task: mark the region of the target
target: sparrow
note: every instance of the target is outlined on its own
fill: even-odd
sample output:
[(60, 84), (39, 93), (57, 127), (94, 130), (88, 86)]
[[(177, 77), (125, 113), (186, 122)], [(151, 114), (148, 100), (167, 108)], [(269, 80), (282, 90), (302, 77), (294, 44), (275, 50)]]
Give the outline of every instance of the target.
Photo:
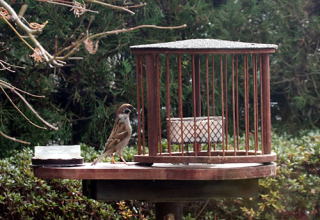
[(105, 148), (103, 152), (91, 165), (94, 165), (101, 161), (104, 157), (108, 156), (112, 156), (112, 158), (111, 163), (115, 164), (114, 155), (116, 153), (117, 153), (122, 161), (126, 164), (127, 164), (122, 154), (123, 154), (124, 147), (126, 147), (127, 146), (131, 136), (132, 132), (132, 128), (130, 122), (130, 113), (135, 109), (132, 105), (128, 104), (123, 104), (117, 109), (116, 114), (116, 118), (112, 131), (105, 144)]

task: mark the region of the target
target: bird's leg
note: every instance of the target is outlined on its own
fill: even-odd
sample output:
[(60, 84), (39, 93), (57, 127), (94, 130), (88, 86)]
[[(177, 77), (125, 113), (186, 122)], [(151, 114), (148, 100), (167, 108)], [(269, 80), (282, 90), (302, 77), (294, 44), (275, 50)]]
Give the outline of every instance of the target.
[(114, 154), (112, 154), (111, 163), (114, 164), (116, 163), (114, 158)]
[(123, 164), (129, 165), (125, 160), (122, 155), (120, 155), (120, 159), (125, 163)]

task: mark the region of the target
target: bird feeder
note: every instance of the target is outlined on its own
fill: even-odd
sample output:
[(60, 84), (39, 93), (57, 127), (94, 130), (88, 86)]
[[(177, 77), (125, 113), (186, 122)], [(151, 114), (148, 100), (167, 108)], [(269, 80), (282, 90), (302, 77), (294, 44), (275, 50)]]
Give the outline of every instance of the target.
[(138, 135), (138, 154), (134, 158), (135, 162), (148, 163), (268, 163), (276, 160), (276, 155), (272, 152), (271, 143), (270, 77), (270, 55), (277, 49), (277, 45), (239, 42), (211, 39), (192, 39), (173, 42), (139, 45), (130, 47), (136, 59), (137, 87)]

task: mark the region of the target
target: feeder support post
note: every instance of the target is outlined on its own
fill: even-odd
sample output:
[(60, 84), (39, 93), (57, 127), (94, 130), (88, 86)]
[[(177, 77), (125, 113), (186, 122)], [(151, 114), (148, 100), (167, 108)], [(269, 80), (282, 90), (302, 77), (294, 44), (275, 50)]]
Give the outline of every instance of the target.
[(266, 154), (270, 154), (271, 152), (271, 109), (270, 100), (271, 102), (270, 93), (270, 63), (269, 65), (270, 60), (269, 59), (270, 55), (268, 54), (263, 54), (262, 57), (262, 71), (261, 75), (262, 89), (262, 109), (263, 107), (262, 116), (262, 128), (263, 126), (262, 133), (263, 131), (262, 136), (263, 144), (262, 142), (263, 149), (263, 153)]
[(158, 99), (160, 99), (160, 95), (158, 89), (158, 82), (159, 78), (156, 76), (158, 75), (157, 70), (157, 60), (158, 60), (155, 54), (147, 54), (145, 57), (146, 68), (147, 88), (147, 105), (148, 113), (147, 111), (148, 122), (147, 127), (148, 125), (148, 139), (149, 155), (152, 156), (156, 156), (157, 154), (157, 148), (159, 141), (159, 120), (157, 120), (159, 116), (160, 112), (160, 110), (158, 106)]

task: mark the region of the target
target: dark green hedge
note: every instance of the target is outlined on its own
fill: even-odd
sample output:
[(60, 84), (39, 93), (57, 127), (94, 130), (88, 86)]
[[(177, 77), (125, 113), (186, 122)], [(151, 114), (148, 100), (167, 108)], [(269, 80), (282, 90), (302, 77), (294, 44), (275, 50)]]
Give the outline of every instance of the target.
[[(250, 198), (222, 199), (210, 201), (204, 212), (200, 215), (201, 219), (215, 219), (214, 215), (220, 219), (240, 220), (243, 219), (280, 220), (298, 220), (305, 219), (313, 220), (320, 219), (320, 131), (316, 132), (309, 132), (301, 136), (295, 137), (285, 135), (281, 136), (273, 135), (273, 147), (278, 156), (277, 163), (277, 174), (275, 177), (262, 179), (259, 180), (260, 189), (258, 195)], [(188, 220), (195, 219), (203, 203), (194, 205), (192, 204), (187, 205), (189, 208)]]
[[(307, 133), (299, 137), (281, 136), (273, 135), (273, 146), (278, 156), (277, 165), (277, 176), (259, 180), (260, 190), (257, 196), (250, 198), (220, 199), (210, 201), (203, 212), (199, 213), (204, 203), (197, 203), (185, 204), (186, 219), (194, 219), (198, 215), (198, 219), (214, 219), (215, 215), (219, 219), (275, 219), (320, 219), (320, 131)], [(152, 204), (135, 201), (125, 201), (110, 203), (99, 202), (87, 198), (81, 194), (81, 182), (73, 180), (55, 180), (45, 181), (34, 177), (30, 167), (30, 160), (33, 153), (29, 150), (24, 150), (9, 158), (0, 160), (0, 219), (128, 219), (152, 219), (154, 216), (152, 212)], [(87, 161), (91, 161), (99, 154), (90, 147), (82, 146), (82, 153)], [(130, 160), (135, 151), (134, 147), (126, 150), (126, 159)]]
[[(150, 211), (147, 203), (128, 201), (129, 202), (122, 201), (111, 203), (106, 203), (93, 200), (82, 195), (81, 181), (73, 180), (61, 180), (57, 179), (51, 180), (43, 180), (35, 177), (30, 167), (32, 154), (32, 150), (24, 150), (17, 153), (12, 157), (0, 160), (0, 219), (24, 220), (27, 219), (118, 219), (149, 219)], [(83, 156), (88, 160), (99, 155), (90, 147), (82, 146)]]

